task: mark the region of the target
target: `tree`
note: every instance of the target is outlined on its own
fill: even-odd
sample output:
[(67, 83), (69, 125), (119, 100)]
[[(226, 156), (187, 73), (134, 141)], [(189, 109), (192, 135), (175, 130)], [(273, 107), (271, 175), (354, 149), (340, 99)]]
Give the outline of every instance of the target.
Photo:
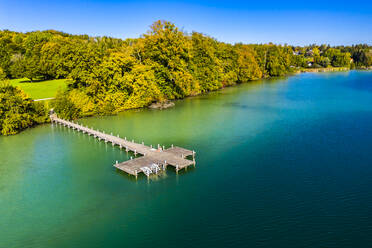
[(237, 63), (238, 69), (238, 82), (242, 83), (247, 81), (256, 80), (262, 77), (262, 72), (259, 67), (258, 63), (256, 61), (254, 51), (252, 48), (246, 45), (243, 45), (239, 47), (238, 52), (238, 59)]
[(128, 98), (124, 104), (124, 109), (137, 108), (143, 107), (148, 105), (154, 101), (162, 100), (162, 94), (155, 81), (155, 77), (154, 72), (149, 66), (143, 65), (136, 65), (133, 69), (131, 73), (126, 74), (125, 79), (125, 87), (128, 94)]
[(159, 87), (163, 94), (169, 99), (180, 98), (185, 96), (183, 90), (179, 88), (180, 83), (177, 85), (172, 75), (178, 71), (186, 72), (188, 70), (188, 66), (190, 62), (190, 52), (191, 44), (188, 38), (172, 23), (165, 21), (157, 21), (151, 26), (150, 30), (144, 35), (143, 44), (143, 51), (141, 55), (145, 64), (149, 64), (154, 66), (155, 75)]
[(320, 59), (319, 64), (324, 67), (325, 67), (325, 68), (329, 66), (330, 64), (331, 63), (329, 58), (327, 57), (323, 57), (323, 55)]
[(12, 86), (5, 82), (1, 82), (0, 85), (0, 133), (3, 135), (10, 135), (15, 134), (28, 127), (47, 121), (47, 115), (45, 107), (42, 103), (36, 103), (29, 99), (27, 95), (21, 90), (17, 88)]
[(23, 74), (23, 76), (29, 78), (31, 82), (32, 80), (36, 78), (44, 76), (40, 67), (43, 64), (40, 62), (41, 54), (41, 50), (44, 44), (49, 41), (52, 37), (53, 36), (49, 33), (45, 32), (41, 32), (37, 31), (39, 32), (34, 32), (27, 36), (24, 42), (25, 54), (25, 70)]
[(236, 47), (229, 44), (218, 42), (216, 51), (216, 55), (218, 58), (220, 62), (220, 66), (222, 70), (220, 77), (221, 82), (224, 88), (225, 85), (226, 86), (235, 84), (238, 80), (238, 72), (237, 65), (238, 55)]
[[(196, 88), (200, 88), (200, 92), (206, 92), (218, 89), (222, 87), (222, 81), (221, 79), (223, 70), (221, 62), (217, 56), (217, 41), (209, 37), (207, 37), (199, 33), (193, 32), (191, 37), (192, 41), (191, 56), (192, 57), (191, 64), (193, 75), (196, 81), (193, 87)], [(189, 95), (191, 91), (189, 88), (185, 95)], [(193, 84), (193, 80), (190, 78), (190, 84)]]
[(2, 68), (0, 66), (0, 82), (4, 80), (5, 80), (6, 76), (6, 74)]
[(17, 53), (12, 55), (10, 69), (9, 67), (9, 72), (12, 78), (21, 78), (25, 76), (26, 67), (26, 63), (27, 63), (24, 58), (24, 54), (23, 56), (21, 53)]
[(346, 53), (342, 53), (340, 49), (332, 48), (331, 48), (326, 51), (325, 56), (326, 56), (330, 59), (332, 66), (337, 67), (348, 67), (350, 66), (351, 58), (351, 54), (347, 52)]
[(58, 92), (56, 97), (52, 104), (54, 111), (62, 118), (72, 120), (81, 117), (80, 111), (70, 99), (68, 93), (66, 92)]

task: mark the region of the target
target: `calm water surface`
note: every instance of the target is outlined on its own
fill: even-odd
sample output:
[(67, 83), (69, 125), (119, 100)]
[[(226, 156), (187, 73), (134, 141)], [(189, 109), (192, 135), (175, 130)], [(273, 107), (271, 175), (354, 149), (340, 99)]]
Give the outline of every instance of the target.
[(131, 111), (116, 116), (81, 119), (81, 123), (153, 145), (162, 144), (169, 146), (173, 143), (197, 151), (197, 167), (177, 175), (171, 169), (160, 177), (147, 180), (144, 176), (136, 180), (116, 170), (112, 165), (116, 160), (123, 161), (129, 158), (125, 152), (87, 136), (59, 126), (46, 125), (31, 129), (11, 137), (0, 137), (0, 247), (227, 247), (372, 247), (372, 72), (353, 72), (341, 73), (300, 74), (286, 79), (245, 84), (209, 94), (176, 102), (176, 107), (171, 109)]

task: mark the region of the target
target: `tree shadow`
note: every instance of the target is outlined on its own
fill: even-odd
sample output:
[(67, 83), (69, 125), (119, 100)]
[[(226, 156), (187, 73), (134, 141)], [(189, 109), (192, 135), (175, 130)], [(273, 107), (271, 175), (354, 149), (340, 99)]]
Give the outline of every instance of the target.
[(45, 81), (46, 81), (48, 80), (40, 79), (33, 79), (32, 81), (29, 79), (25, 78), (21, 80), (20, 79), (19, 83), (37, 83)]

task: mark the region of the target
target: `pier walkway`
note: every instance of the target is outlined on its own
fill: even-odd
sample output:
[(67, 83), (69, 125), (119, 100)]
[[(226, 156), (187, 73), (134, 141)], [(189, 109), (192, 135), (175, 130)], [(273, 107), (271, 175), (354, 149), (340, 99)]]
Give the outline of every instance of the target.
[[(52, 123), (56, 123), (82, 132), (92, 136), (100, 140), (111, 143), (114, 147), (116, 145), (125, 150), (134, 152), (134, 155), (140, 154), (143, 156), (119, 163), (117, 162), (113, 165), (117, 168), (129, 174), (134, 175), (137, 179), (138, 173), (143, 173), (148, 177), (152, 174), (156, 174), (162, 170), (166, 169), (168, 165), (174, 166), (177, 172), (191, 165), (195, 165), (195, 153), (196, 152), (179, 147), (173, 146), (167, 149), (158, 145), (157, 148), (150, 147), (145, 145), (134, 142), (134, 140), (130, 141), (125, 138), (120, 138), (119, 135), (115, 136), (111, 134), (107, 134), (103, 131), (94, 130), (93, 128), (89, 128), (79, 124), (59, 118), (54, 114), (50, 115)], [(192, 160), (191, 160), (185, 158), (191, 156), (192, 156)]]

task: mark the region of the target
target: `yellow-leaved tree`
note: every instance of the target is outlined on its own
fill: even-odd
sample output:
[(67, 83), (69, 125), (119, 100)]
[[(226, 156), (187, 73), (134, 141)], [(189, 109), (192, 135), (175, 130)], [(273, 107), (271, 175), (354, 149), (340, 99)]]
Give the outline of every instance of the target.
[(262, 77), (262, 72), (255, 58), (255, 54), (254, 50), (250, 47), (246, 45), (241, 45), (238, 50), (238, 58), (237, 62), (238, 66), (238, 82), (241, 82), (240, 83), (258, 79)]
[(153, 71), (150, 66), (142, 65), (136, 65), (131, 72), (125, 75), (125, 87), (128, 94), (128, 100), (125, 102), (124, 107), (126, 109), (143, 107), (148, 105), (154, 101), (160, 101), (164, 98), (158, 86), (155, 81), (155, 76)]

